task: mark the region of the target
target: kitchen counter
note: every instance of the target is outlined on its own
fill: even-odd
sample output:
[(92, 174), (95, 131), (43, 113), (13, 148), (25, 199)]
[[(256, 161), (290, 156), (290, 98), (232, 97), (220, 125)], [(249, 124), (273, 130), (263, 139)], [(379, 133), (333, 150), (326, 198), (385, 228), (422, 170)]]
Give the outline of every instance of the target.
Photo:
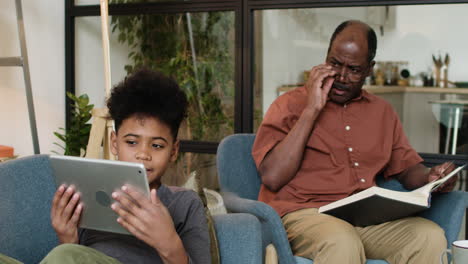
[(416, 87), (394, 86), (370, 86), (364, 85), (366, 86), (362, 87), (371, 93), (377, 94), (394, 93), (426, 93), (449, 94), (468, 94), (468, 88), (451, 88), (429, 87)]
[[(411, 144), (418, 152), (439, 153), (440, 143), (441, 138), (440, 131), (440, 123), (445, 123), (449, 122), (443, 118), (449, 113), (456, 113), (445, 109), (452, 105), (455, 107), (466, 104), (468, 97), (468, 88), (417, 87), (391, 86), (364, 86), (363, 88), (369, 92), (375, 94), (389, 102), (397, 113), (402, 123), (405, 132)], [(449, 153), (449, 141), (445, 140), (444, 144), (445, 152)], [(451, 154), (456, 153), (455, 147), (457, 142), (454, 139), (451, 150)], [(452, 138), (458, 138), (455, 133)], [(457, 120), (457, 129), (460, 125)], [(461, 120), (461, 115), (456, 116)], [(455, 127), (452, 123), (449, 127)]]

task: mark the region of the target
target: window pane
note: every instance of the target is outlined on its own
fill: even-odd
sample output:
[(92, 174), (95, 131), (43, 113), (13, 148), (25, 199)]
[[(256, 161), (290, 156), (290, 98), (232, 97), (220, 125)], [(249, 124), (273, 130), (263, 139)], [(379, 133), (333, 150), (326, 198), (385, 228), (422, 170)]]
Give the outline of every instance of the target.
[[(101, 24), (100, 17), (77, 17), (75, 23), (75, 76), (76, 94), (80, 95), (86, 93), (90, 97), (90, 102), (99, 108), (105, 107), (105, 93), (104, 70), (104, 62), (102, 45)], [(114, 85), (121, 81), (127, 74), (123, 66), (131, 62), (128, 58), (129, 49), (128, 45), (122, 44), (117, 40), (118, 34), (110, 34), (110, 50), (111, 72), (111, 83)]]
[[(233, 133), (234, 99), (234, 12), (200, 12), (196, 13), (123, 16), (111, 16), (111, 39), (110, 43), (112, 72), (112, 84), (117, 84), (127, 74), (144, 65), (174, 78), (186, 93), (189, 101), (188, 117), (186, 122), (182, 126), (179, 134), (181, 139), (212, 141), (218, 141), (227, 135)], [(103, 70), (100, 21), (100, 17), (78, 17), (76, 21), (76, 75), (77, 93), (88, 93), (93, 103), (99, 107), (104, 106)]]
[[(267, 10), (255, 12), (255, 107), (255, 119), (254, 126), (256, 130), (270, 104), (281, 94), (304, 84), (307, 73), (312, 67), (325, 61), (330, 37), (337, 25), (346, 20), (357, 19), (366, 22), (377, 32), (378, 46), (373, 76), (366, 81), (365, 89), (384, 98), (392, 104), (401, 119), (405, 132), (413, 147), (419, 152), (468, 154), (468, 117), (465, 107), (468, 103), (468, 89), (455, 87), (466, 87), (468, 79), (468, 51), (465, 44), (468, 40), (468, 36), (462, 35), (452, 26), (468, 24), (468, 18), (464, 15), (468, 10), (468, 4), (434, 5), (374, 7), (326, 8)], [(437, 70), (432, 55), (444, 68), (440, 69), (440, 81), (436, 82)], [(447, 82), (442, 81), (445, 67), (448, 75)], [(448, 88), (436, 88), (431, 86), (448, 86)], [(449, 59), (445, 59), (447, 53)]]

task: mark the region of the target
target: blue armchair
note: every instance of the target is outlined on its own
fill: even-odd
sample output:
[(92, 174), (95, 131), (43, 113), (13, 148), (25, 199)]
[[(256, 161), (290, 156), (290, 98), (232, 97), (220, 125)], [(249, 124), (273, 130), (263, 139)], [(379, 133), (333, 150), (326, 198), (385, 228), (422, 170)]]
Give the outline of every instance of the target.
[[(36, 155), (11, 161), (0, 163), (0, 253), (17, 259), (27, 264), (32, 263), (37, 263), (54, 247), (59, 243), (50, 223), (50, 211), (51, 201), (55, 190), (55, 186), (49, 161), (48, 155)], [(234, 214), (217, 215), (213, 217), (218, 240), (221, 260), (222, 264), (232, 264), (243, 263), (258, 264), (262, 263), (261, 232), (261, 226), (257, 218), (249, 214), (238, 213)]]
[[(259, 192), (261, 181), (256, 169), (251, 153), (252, 146), (255, 138), (255, 134), (236, 134), (227, 137), (221, 142), (218, 148), (217, 157), (218, 174), (221, 189), (226, 207), (230, 212), (241, 213), (249, 213), (255, 215), (259, 220), (262, 226), (262, 248), (266, 248), (267, 245), (273, 244), (277, 252), (279, 263), (285, 263), (289, 264), (298, 263), (313, 263), (312, 260), (294, 256), (289, 245), (286, 233), (279, 216), (271, 207), (264, 203), (256, 200)], [(446, 236), (449, 246), (457, 237), (461, 226), (462, 218), (468, 204), (468, 197), (466, 193), (457, 191), (446, 194), (440, 194), (433, 198), (431, 209), (423, 212), (421, 216), (428, 218), (440, 225), (445, 231)], [(382, 187), (391, 189), (404, 191), (404, 188), (396, 181), (384, 181), (380, 178), (377, 183)], [(387, 262), (383, 260), (368, 260), (366, 264), (386, 264)]]

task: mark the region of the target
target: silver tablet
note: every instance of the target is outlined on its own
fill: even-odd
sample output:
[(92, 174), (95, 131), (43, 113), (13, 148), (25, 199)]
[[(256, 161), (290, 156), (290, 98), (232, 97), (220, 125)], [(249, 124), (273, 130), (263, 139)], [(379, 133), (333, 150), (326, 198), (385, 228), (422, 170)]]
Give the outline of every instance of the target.
[(51, 166), (54, 173), (55, 181), (57, 187), (64, 184), (76, 186), (77, 191), (81, 193), (80, 199), (84, 206), (81, 217), (79, 227), (124, 234), (130, 234), (127, 230), (120, 225), (117, 221), (118, 216), (110, 207), (114, 200), (111, 196), (112, 192), (121, 188), (124, 184), (128, 184), (137, 188), (145, 195), (149, 198), (149, 187), (145, 169), (143, 164), (118, 161), (114, 161), (93, 159), (64, 156), (50, 155)]

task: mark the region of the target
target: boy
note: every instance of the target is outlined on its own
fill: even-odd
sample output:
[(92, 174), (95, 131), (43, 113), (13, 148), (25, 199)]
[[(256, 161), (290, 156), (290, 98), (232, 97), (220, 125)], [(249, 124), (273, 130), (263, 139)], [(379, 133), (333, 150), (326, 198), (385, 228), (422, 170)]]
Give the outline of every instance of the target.
[(111, 117), (115, 122), (116, 131), (111, 134), (111, 151), (122, 161), (144, 163), (151, 191), (149, 199), (130, 186), (123, 186), (121, 190), (111, 194), (115, 201), (111, 207), (119, 215), (118, 222), (135, 236), (124, 235), (85, 229), (77, 229), (83, 206), (79, 201), (81, 195), (76, 192), (73, 186), (60, 185), (53, 199), (51, 212), (52, 224), (62, 245), (51, 251), (42, 263), (86, 263), (90, 262), (105, 263), (210, 263), (209, 235), (202, 202), (194, 192), (175, 187), (168, 187), (161, 184), (161, 178), (170, 163), (176, 161), (179, 144), (177, 137), (179, 126), (186, 114), (187, 102), (186, 96), (174, 81), (158, 73), (147, 70), (140, 70), (128, 77), (115, 87), (107, 103)]

